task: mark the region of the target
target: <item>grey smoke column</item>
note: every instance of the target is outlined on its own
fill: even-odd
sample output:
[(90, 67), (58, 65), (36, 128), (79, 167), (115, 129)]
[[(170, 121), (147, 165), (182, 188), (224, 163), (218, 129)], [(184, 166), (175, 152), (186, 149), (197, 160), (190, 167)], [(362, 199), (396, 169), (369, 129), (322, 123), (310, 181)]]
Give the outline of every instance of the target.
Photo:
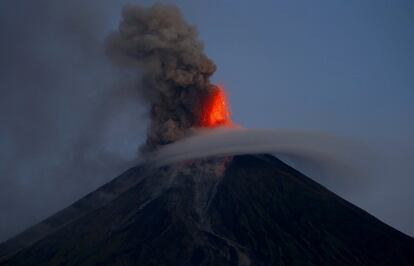
[(199, 109), (200, 101), (215, 87), (209, 83), (209, 78), (215, 71), (215, 64), (203, 53), (203, 45), (198, 36), (196, 28), (185, 21), (177, 7), (169, 5), (158, 4), (151, 7), (127, 6), (123, 9), (123, 19), (119, 26), (119, 30), (109, 35), (107, 39), (107, 53), (114, 62), (124, 67), (137, 69), (137, 73), (143, 73), (142, 79), (143, 84), (137, 88), (150, 105), (150, 121), (146, 148), (151, 150), (157, 146), (170, 143), (184, 136), (188, 129), (198, 125), (201, 113)]

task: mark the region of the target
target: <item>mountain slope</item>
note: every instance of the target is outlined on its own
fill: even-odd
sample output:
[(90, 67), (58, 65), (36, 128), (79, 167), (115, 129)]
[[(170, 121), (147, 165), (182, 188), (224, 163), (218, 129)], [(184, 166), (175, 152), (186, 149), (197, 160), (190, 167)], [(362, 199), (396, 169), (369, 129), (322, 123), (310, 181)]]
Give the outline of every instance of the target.
[(128, 174), (140, 180), (117, 196), (49, 233), (38, 241), (3, 260), (2, 265), (172, 265), (388, 265), (414, 265), (414, 240), (378, 220), (364, 211), (347, 202), (272, 156), (264, 155), (235, 156), (229, 163), (224, 175), (219, 176), (210, 171), (197, 171), (186, 165), (159, 168), (147, 173), (133, 174), (139, 167)]

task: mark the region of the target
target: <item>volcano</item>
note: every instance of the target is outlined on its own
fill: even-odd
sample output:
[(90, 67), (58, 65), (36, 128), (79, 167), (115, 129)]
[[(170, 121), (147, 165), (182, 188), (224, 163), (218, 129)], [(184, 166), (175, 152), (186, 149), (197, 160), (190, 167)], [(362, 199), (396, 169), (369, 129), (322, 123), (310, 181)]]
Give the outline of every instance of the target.
[(198, 162), (178, 164), (156, 168), (143, 165), (131, 169), (62, 211), (0, 245), (0, 265), (414, 265), (414, 239), (390, 227), (364, 211), (341, 198), (273, 156), (267, 155), (242, 155), (227, 158), (225, 170), (219, 174), (213, 170), (197, 171), (196, 163), (216, 165), (222, 158), (214, 158)]

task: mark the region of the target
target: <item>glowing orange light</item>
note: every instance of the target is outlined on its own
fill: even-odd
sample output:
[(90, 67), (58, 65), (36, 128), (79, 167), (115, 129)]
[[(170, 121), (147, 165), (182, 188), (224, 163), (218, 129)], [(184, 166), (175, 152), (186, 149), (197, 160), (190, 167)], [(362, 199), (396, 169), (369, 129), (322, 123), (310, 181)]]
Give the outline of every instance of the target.
[(227, 99), (225, 92), (223, 87), (219, 86), (215, 86), (215, 87), (211, 94), (207, 98), (203, 107), (202, 114), (202, 126), (206, 127), (229, 126), (233, 124), (231, 120), (231, 116)]

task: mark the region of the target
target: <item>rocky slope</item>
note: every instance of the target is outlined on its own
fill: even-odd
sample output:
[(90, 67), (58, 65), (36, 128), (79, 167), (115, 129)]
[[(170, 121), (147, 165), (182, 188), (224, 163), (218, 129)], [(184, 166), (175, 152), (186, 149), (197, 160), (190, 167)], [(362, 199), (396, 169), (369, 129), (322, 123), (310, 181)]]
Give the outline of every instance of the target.
[[(215, 168), (199, 171), (194, 166), (183, 164), (155, 169), (141, 167), (133, 168), (99, 190), (92, 193), (77, 203), (17, 237), (0, 245), (1, 265), (414, 265), (414, 240), (380, 221), (366, 212), (349, 203), (274, 157), (267, 155), (244, 155), (233, 157), (222, 174), (216, 174)], [(49, 224), (48, 230), (40, 232), (35, 229)], [(29, 237), (31, 232), (38, 232), (36, 237)]]

